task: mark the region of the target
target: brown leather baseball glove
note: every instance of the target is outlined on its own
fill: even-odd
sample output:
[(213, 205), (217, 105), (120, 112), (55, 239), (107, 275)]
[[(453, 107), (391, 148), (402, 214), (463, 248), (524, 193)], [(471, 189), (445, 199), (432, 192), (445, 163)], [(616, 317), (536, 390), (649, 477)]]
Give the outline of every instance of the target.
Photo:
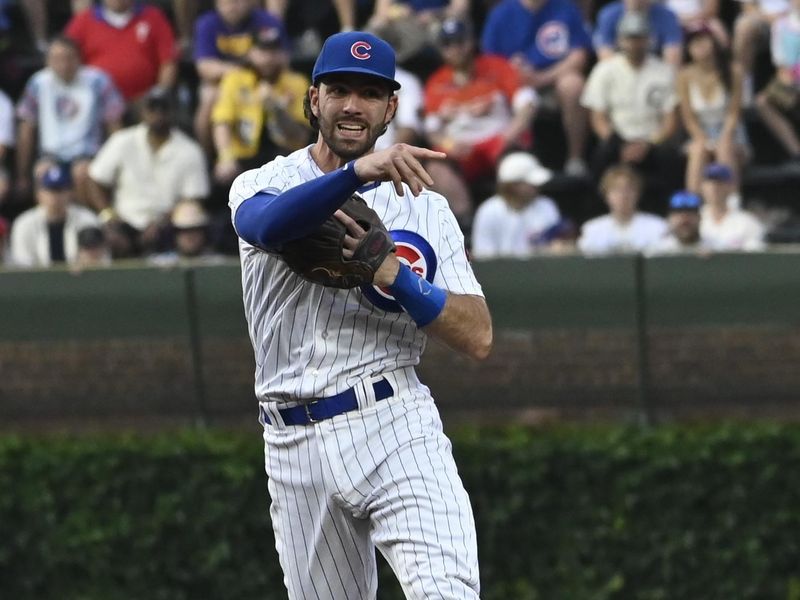
[(343, 256), (343, 243), (347, 231), (345, 225), (332, 215), (316, 231), (305, 237), (284, 244), (277, 252), (292, 270), (308, 281), (330, 287), (341, 288), (352, 288), (372, 283), (375, 273), (387, 255), (395, 250), (394, 242), (378, 216), (359, 195), (354, 194), (341, 206), (341, 210), (353, 219), (366, 231), (366, 235), (361, 239), (352, 257), (348, 259)]

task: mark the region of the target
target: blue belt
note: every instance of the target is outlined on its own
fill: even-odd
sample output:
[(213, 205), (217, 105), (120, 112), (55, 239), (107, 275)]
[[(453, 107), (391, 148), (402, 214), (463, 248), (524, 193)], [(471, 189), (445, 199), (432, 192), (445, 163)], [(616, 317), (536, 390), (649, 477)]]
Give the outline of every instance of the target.
[[(283, 408), (278, 410), (285, 425), (308, 425), (331, 418), (358, 408), (358, 401), (353, 387), (333, 396), (312, 400), (304, 404), (288, 408)], [(373, 384), (376, 402), (393, 396), (394, 391), (390, 383), (384, 378)], [(268, 424), (272, 423), (263, 408), (261, 411), (264, 421)]]

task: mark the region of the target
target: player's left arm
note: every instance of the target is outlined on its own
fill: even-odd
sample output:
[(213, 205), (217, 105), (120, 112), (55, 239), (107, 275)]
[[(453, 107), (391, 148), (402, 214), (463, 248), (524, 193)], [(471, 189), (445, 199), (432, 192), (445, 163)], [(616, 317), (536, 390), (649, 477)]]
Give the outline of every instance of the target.
[[(449, 239), (451, 255), (445, 258), (440, 272), (446, 267), (449, 273), (451, 291), (432, 283), (412, 271), (408, 265), (401, 263), (394, 253), (389, 254), (375, 273), (373, 284), (387, 289), (410, 317), (414, 320), (418, 327), (455, 350), (476, 360), (486, 359), (491, 350), (493, 337), (490, 313), (467, 260), (462, 237), (459, 233), (457, 239), (451, 234)], [(341, 211), (336, 211), (335, 216), (345, 224), (350, 234), (345, 236), (343, 252), (345, 258), (352, 258), (360, 240), (366, 233), (359, 224)]]

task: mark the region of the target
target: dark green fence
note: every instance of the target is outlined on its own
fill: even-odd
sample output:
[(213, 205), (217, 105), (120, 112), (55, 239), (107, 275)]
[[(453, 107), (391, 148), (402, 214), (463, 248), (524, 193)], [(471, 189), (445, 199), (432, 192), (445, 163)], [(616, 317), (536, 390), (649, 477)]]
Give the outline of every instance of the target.
[[(798, 298), (800, 294), (800, 253), (645, 259), (637, 256), (590, 259), (575, 256), (475, 263), (475, 267), (494, 317), (496, 344), (490, 359), (477, 365), (431, 343), (419, 370), (445, 411), (484, 416), (531, 410), (530, 418), (610, 415), (631, 420), (667, 418), (689, 414), (792, 414), (800, 388), (800, 348)], [(139, 418), (155, 414), (187, 421), (253, 417), (253, 360), (243, 315), (238, 263), (189, 269), (121, 268), (75, 274), (64, 271), (0, 273), (0, 422), (67, 418)]]

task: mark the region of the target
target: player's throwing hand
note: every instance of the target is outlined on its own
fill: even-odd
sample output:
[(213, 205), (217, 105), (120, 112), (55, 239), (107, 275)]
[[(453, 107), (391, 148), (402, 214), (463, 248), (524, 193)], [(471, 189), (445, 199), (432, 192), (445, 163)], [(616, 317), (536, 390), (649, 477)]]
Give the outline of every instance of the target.
[(433, 180), (420, 161), (427, 159), (442, 159), (446, 157), (445, 153), (406, 144), (400, 142), (384, 150), (366, 155), (355, 161), (354, 166), (356, 174), (364, 181), (392, 181), (399, 196), (404, 194), (402, 184), (406, 183), (410, 188), (414, 196), (420, 195), (424, 187), (433, 185)]

